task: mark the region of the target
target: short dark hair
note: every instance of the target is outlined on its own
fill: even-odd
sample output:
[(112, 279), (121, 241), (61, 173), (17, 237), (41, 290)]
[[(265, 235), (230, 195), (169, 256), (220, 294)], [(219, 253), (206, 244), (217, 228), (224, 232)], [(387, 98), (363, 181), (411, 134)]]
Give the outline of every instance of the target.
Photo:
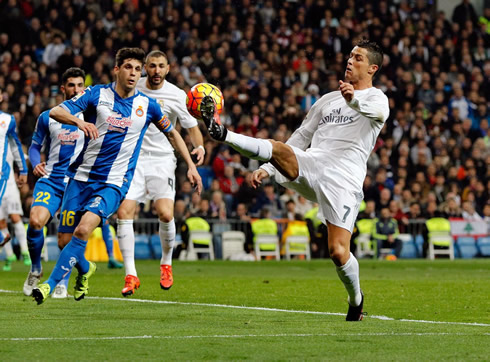
[(63, 73), (62, 78), (62, 84), (65, 84), (68, 80), (69, 78), (78, 77), (82, 77), (85, 82), (86, 73), (80, 68), (76, 67), (70, 67)]
[(116, 66), (120, 67), (124, 62), (127, 59), (134, 59), (141, 62), (142, 65), (144, 62), (145, 57), (145, 53), (143, 49), (134, 47), (132, 48), (125, 47), (127, 48), (122, 48), (117, 51), (116, 56)]
[(160, 50), (154, 50), (149, 53), (148, 53), (146, 57), (145, 62), (146, 63), (148, 62), (149, 58), (156, 57), (164, 57), (167, 61), (168, 63), (168, 58), (165, 52), (164, 52)]
[(362, 39), (355, 45), (359, 47), (367, 49), (368, 52), (367, 57), (368, 55), (369, 64), (376, 64), (378, 67), (378, 69), (374, 75), (378, 74), (382, 66), (383, 60), (383, 52), (381, 48), (377, 43), (373, 41), (369, 41), (368, 39)]

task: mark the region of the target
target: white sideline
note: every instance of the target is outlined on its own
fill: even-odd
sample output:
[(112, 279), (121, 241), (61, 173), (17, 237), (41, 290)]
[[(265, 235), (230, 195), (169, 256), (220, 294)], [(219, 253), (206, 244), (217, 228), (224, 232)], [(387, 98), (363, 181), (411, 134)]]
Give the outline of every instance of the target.
[[(205, 307), (226, 308), (237, 309), (254, 310), (275, 312), (294, 313), (307, 314), (324, 315), (345, 316), (345, 313), (327, 312), (296, 310), (283, 309), (260, 307), (255, 307), (241, 306), (218, 304), (187, 302), (169, 301), (151, 300), (131, 298), (130, 299), (121, 297), (120, 298), (112, 297), (84, 297), (87, 299), (104, 300), (121, 301), (125, 302), (142, 303), (165, 304), (202, 306)], [(385, 316), (371, 315), (367, 315), (366, 318), (378, 319), (381, 320), (405, 322), (433, 324), (458, 325), (473, 326), (490, 327), (490, 324), (480, 323), (460, 322), (438, 321), (423, 320), (401, 319), (397, 319)], [(22, 293), (20, 292), (0, 289), (0, 293)]]
[[(145, 339), (186, 339), (211, 338), (215, 339), (220, 338), (251, 338), (278, 337), (282, 338), (287, 337), (340, 337), (351, 336), (355, 337), (378, 336), (450, 336), (473, 336), (476, 334), (458, 333), (446, 333), (443, 332), (439, 333), (352, 333), (348, 334), (332, 333), (308, 334), (257, 334), (235, 335), (198, 335), (176, 336), (155, 336), (151, 335), (133, 336), (83, 337), (37, 337), (15, 338), (0, 338), (0, 341), (53, 341), (60, 340), (64, 341), (83, 340), (122, 340)], [(490, 335), (490, 333), (485, 333), (482, 335)], [(478, 334), (480, 337), (482, 334)]]

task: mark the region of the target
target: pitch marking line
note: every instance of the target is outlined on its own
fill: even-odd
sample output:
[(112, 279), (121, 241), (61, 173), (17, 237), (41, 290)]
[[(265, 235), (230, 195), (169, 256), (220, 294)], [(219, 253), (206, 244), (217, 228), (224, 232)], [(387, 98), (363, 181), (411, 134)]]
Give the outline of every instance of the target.
[[(456, 333), (442, 333), (361, 333), (345, 334), (335, 333), (313, 334), (267, 334), (229, 335), (198, 335), (176, 336), (154, 336), (150, 335), (136, 336), (119, 336), (97, 337), (37, 337), (15, 338), (0, 338), (0, 341), (59, 341), (96, 340), (123, 340), (146, 339), (201, 339), (210, 338), (215, 339), (220, 338), (224, 339), (239, 338), (262, 338), (267, 337), (271, 338), (298, 337), (339, 337), (351, 336), (355, 337), (384, 336), (390, 337), (409, 336), (474, 336), (474, 334)], [(490, 335), (488, 332), (482, 335)]]
[[(276, 312), (308, 314), (320, 315), (341, 316), (345, 316), (345, 313), (325, 312), (314, 311), (296, 310), (283, 309), (260, 307), (239, 306), (219, 304), (189, 302), (167, 301), (150, 300), (130, 298), (132, 299), (109, 297), (86, 297), (86, 299), (121, 301), (126, 302), (141, 303), (164, 304), (183, 305), (187, 305), (207, 307), (224, 308), (237, 309), (254, 310)], [(402, 319), (397, 319), (385, 316), (371, 315), (367, 315), (368, 318), (390, 321), (395, 321), (417, 323), (435, 324), (456, 325), (475, 326), (490, 327), (490, 324), (480, 323), (459, 322), (439, 321), (422, 320)], [(0, 289), (0, 293), (13, 293), (17, 294), (21, 292)]]

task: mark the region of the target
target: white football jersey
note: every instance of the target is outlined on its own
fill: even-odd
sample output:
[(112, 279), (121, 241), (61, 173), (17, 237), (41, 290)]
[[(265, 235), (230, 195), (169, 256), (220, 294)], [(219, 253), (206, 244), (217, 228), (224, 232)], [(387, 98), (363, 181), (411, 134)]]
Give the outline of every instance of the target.
[[(145, 77), (139, 80), (137, 84), (137, 89), (150, 97), (155, 99), (160, 106), (163, 112), (169, 119), (174, 127), (178, 118), (182, 127), (187, 129), (198, 125), (197, 120), (190, 115), (186, 107), (186, 93), (181, 89), (164, 79), (163, 86), (157, 90), (148, 89), (146, 85), (147, 78)], [(150, 125), (144, 137), (141, 150), (143, 155), (149, 152), (152, 156), (156, 156), (168, 154), (173, 154), (174, 150), (166, 136), (153, 125)]]
[[(322, 168), (326, 167), (345, 177), (346, 182), (361, 189), (365, 178), (368, 158), (375, 145), (378, 136), (389, 114), (389, 102), (385, 94), (377, 88), (373, 87), (355, 91), (353, 100), (348, 104), (339, 91), (331, 92), (321, 97), (312, 107), (301, 125), (293, 134), (286, 143), (304, 150), (311, 148), (321, 149), (324, 154), (324, 164), (317, 166)], [(271, 176), (275, 170), (270, 163), (262, 166)]]

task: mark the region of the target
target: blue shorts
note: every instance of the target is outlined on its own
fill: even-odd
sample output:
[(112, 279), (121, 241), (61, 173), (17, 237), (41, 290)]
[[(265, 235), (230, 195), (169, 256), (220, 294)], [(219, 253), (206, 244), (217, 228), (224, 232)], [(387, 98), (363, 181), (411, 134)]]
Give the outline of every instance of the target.
[(34, 200), (31, 207), (38, 206), (44, 207), (49, 210), (51, 217), (53, 217), (60, 207), (62, 202), (62, 200), (66, 185), (63, 179), (56, 180), (56, 179), (41, 178), (36, 182), (34, 190), (33, 195)]
[(101, 222), (104, 223), (106, 219), (116, 212), (125, 195), (122, 189), (114, 185), (106, 183), (94, 181), (87, 181), (87, 182), (70, 179), (66, 188), (63, 199), (61, 208), (60, 221), (58, 231), (64, 233), (73, 233), (84, 213), (89, 211), (101, 217)]

